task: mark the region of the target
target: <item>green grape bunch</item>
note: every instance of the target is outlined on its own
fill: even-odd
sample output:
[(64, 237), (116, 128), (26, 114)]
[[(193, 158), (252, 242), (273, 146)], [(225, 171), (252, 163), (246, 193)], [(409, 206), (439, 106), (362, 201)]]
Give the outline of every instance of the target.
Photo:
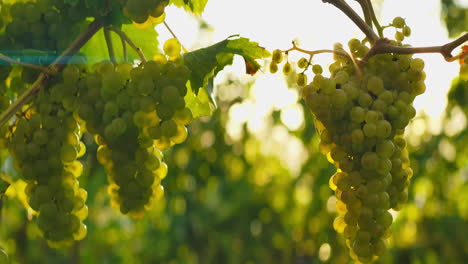
[(129, 63), (116, 64), (109, 62), (98, 63), (90, 68), (79, 64), (67, 64), (59, 74), (51, 78), (48, 84), (40, 90), (32, 102), (19, 113), (5, 131), (8, 138), (6, 145), (14, 159), (14, 167), (23, 177), (27, 184), (25, 191), (29, 205), (35, 212), (37, 226), (51, 247), (68, 246), (86, 236), (86, 226), (83, 222), (88, 214), (88, 208), (85, 203), (87, 198), (87, 191), (79, 187), (79, 178), (83, 172), (83, 165), (78, 159), (86, 153), (86, 147), (80, 140), (85, 132), (93, 135), (98, 146), (96, 155), (99, 162), (104, 166), (109, 183), (108, 191), (111, 196), (111, 205), (117, 208), (124, 214), (137, 218), (150, 208), (151, 204), (162, 197), (164, 190), (160, 183), (167, 173), (168, 167), (163, 161), (162, 151), (176, 144), (184, 142), (188, 134), (186, 126), (192, 119), (192, 112), (186, 105), (184, 97), (187, 93), (187, 82), (191, 71), (184, 64), (180, 53), (181, 47), (177, 40), (171, 39), (164, 44), (165, 55), (160, 54), (150, 61), (144, 62), (136, 66)]
[(69, 246), (73, 241), (82, 240), (86, 235), (86, 226), (83, 222), (88, 214), (88, 209), (85, 204), (87, 197), (87, 192), (79, 186), (78, 178), (82, 175), (84, 165), (77, 159), (85, 154), (86, 148), (80, 139), (82, 134), (81, 130), (70, 108), (64, 107), (66, 98), (64, 94), (69, 91), (73, 91), (74, 86), (63, 87), (60, 93), (55, 89), (59, 86), (53, 86), (49, 89), (42, 89), (23, 116), (18, 116), (10, 129), (11, 133), (8, 143), (9, 150), (14, 159), (14, 167), (23, 177), (27, 184), (25, 191), (30, 207), (37, 213), (36, 222), (44, 237), (51, 247)]
[(9, 13), (12, 19), (5, 26), (5, 32), (0, 34), (0, 43), (2, 43), (2, 49), (17, 50), (31, 49), (47, 51), (48, 52), (60, 50), (65, 50), (71, 42), (80, 32), (83, 23), (86, 23), (86, 17), (91, 16), (91, 10), (87, 8), (86, 1), (82, 0), (76, 1), (72, 4), (64, 0), (37, 0), (35, 1), (18, 1), (13, 3), (9, 8)]
[(187, 92), (186, 83), (191, 72), (175, 55), (175, 51), (180, 51), (180, 45), (172, 39), (164, 43), (165, 51), (170, 51), (167, 55), (172, 61), (161, 55), (158, 59), (142, 63), (136, 67), (128, 63), (115, 65), (109, 62), (104, 62), (96, 65), (89, 71), (85, 77), (77, 81), (79, 87), (77, 115), (84, 121), (87, 131), (95, 136), (95, 140), (98, 145), (97, 156), (98, 161), (105, 167), (109, 182), (109, 192), (112, 197), (112, 205), (120, 209), (122, 213), (135, 217), (140, 217), (150, 206), (152, 202), (160, 198), (163, 192), (160, 182), (167, 174), (167, 166), (162, 160), (163, 156), (161, 151), (184, 141), (187, 136), (187, 130), (185, 126), (192, 120), (192, 112), (186, 107), (184, 97)]
[[(336, 206), (339, 215), (332, 224), (338, 233), (343, 233), (352, 258), (360, 263), (369, 263), (383, 255), (386, 249), (385, 241), (391, 234), (389, 229), (393, 219), (390, 209), (399, 210), (408, 198), (408, 188), (413, 172), (410, 167), (408, 153), (403, 135), (405, 128), (417, 113), (412, 105), (414, 98), (425, 91), (424, 61), (405, 54), (379, 54), (368, 58), (360, 67), (348, 56), (341, 56), (345, 51), (340, 43), (334, 46), (334, 61), (329, 67), (330, 77), (325, 77), (321, 66), (312, 64), (313, 80), (307, 84), (304, 76), (297, 74), (297, 84), (302, 87), (301, 94), (315, 118), (315, 124), (320, 136), (319, 149), (338, 170), (330, 179), (329, 184), (337, 199)], [(370, 48), (358, 39), (352, 39), (347, 43), (354, 58), (363, 59)], [(410, 30), (403, 19), (397, 17), (392, 24), (396, 29), (402, 29), (403, 36), (409, 35)], [(276, 65), (282, 61), (282, 52), (276, 49), (273, 53), (272, 64)], [(391, 44), (400, 45), (403, 37), (399, 36)], [(308, 67), (303, 59), (299, 66)]]

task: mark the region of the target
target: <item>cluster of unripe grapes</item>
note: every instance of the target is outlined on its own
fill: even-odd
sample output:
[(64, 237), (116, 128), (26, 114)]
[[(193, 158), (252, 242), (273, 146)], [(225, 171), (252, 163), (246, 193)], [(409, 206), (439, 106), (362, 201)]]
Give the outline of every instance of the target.
[(403, 41), (405, 37), (409, 37), (411, 34), (411, 28), (408, 26), (407, 26), (405, 21), (404, 18), (400, 17), (395, 17), (390, 25), (386, 26), (389, 27), (394, 27), (396, 30), (395, 35), (394, 37), (396, 41), (401, 42)]
[(185, 106), (186, 85), (190, 72), (180, 56), (180, 45), (177, 40), (171, 39), (164, 44), (165, 55), (159, 54), (152, 60), (135, 65), (128, 63), (115, 64), (110, 62), (101, 62), (87, 69), (85, 65), (68, 64), (58, 76), (51, 77), (46, 87), (42, 88), (33, 101), (23, 108), (10, 125), (6, 127), (7, 146), (14, 159), (14, 166), (27, 183), (26, 193), (30, 207), (37, 212), (36, 222), (44, 237), (51, 246), (63, 246), (84, 238), (86, 234), (86, 227), (82, 221), (87, 217), (88, 209), (85, 204), (87, 194), (85, 190), (79, 187), (78, 177), (83, 173), (83, 166), (77, 159), (84, 155), (86, 147), (80, 140), (83, 133), (91, 133), (98, 145), (97, 160), (104, 166), (109, 182), (108, 191), (112, 198), (111, 204), (123, 213), (135, 217), (140, 217), (150, 206), (152, 201), (159, 199), (163, 194), (163, 189), (160, 183), (167, 173), (167, 166), (162, 160), (162, 150), (183, 142), (187, 136), (186, 126), (192, 119), (192, 111)]
[(83, 81), (85, 83), (78, 99), (79, 103), (78, 115), (85, 121), (88, 132), (95, 135), (96, 142), (99, 146), (97, 154), (98, 161), (105, 167), (110, 183), (109, 192), (112, 197), (112, 205), (119, 206), (121, 213), (139, 216), (148, 208), (153, 198), (159, 198), (163, 192), (160, 182), (167, 174), (167, 166), (162, 160), (162, 155), (161, 151), (175, 144), (183, 143), (187, 136), (187, 130), (185, 125), (189, 123), (192, 115), (190, 109), (186, 108), (184, 98), (187, 92), (186, 84), (190, 72), (188, 68), (182, 64), (171, 61), (166, 61), (164, 57), (157, 61), (149, 61), (141, 64), (137, 67), (127, 64), (119, 64), (115, 66), (110, 63), (103, 63), (96, 66), (93, 72), (89, 72)]
[[(69, 245), (74, 241), (83, 239), (86, 235), (86, 226), (82, 223), (88, 214), (88, 209), (85, 203), (87, 196), (87, 192), (79, 186), (78, 178), (83, 173), (83, 166), (77, 159), (85, 154), (85, 146), (80, 140), (82, 132), (73, 115), (71, 109), (64, 107), (64, 97), (57, 96), (57, 86), (53, 86), (49, 89), (43, 89), (33, 103), (29, 105), (28, 109), (23, 116), (18, 116), (9, 131), (10, 137), (8, 144), (10, 152), (14, 158), (15, 169), (22, 174), (27, 186), (25, 190), (30, 207), (38, 213), (36, 221), (39, 228), (51, 246), (55, 247)], [(63, 90), (62, 94), (68, 91)]]
[(89, 14), (89, 9), (86, 8), (86, 1), (82, 0), (77, 1), (76, 5), (73, 5), (64, 0), (35, 0), (37, 1), (15, 2), (9, 6), (9, 13), (12, 19), (5, 26), (5, 31), (3, 35), (0, 35), (0, 43), (3, 49), (16, 50), (31, 49), (49, 51), (65, 50), (71, 41), (79, 34), (81, 25)]
[[(361, 263), (369, 263), (384, 254), (386, 248), (385, 241), (391, 234), (389, 228), (393, 220), (390, 209), (399, 210), (408, 198), (407, 188), (413, 173), (410, 167), (406, 143), (403, 137), (405, 127), (416, 114), (412, 103), (415, 97), (425, 91), (423, 61), (410, 55), (392, 54), (380, 54), (368, 58), (359, 65), (353, 62), (349, 56), (344, 56), (345, 52), (341, 44), (336, 44), (334, 62), (329, 67), (330, 77), (324, 77), (322, 67), (314, 65), (304, 58), (298, 62), (298, 67), (306, 69), (312, 64), (313, 80), (306, 84), (308, 78), (298, 75), (297, 84), (302, 87), (301, 94), (307, 105), (315, 117), (315, 123), (321, 139), (318, 149), (337, 167), (337, 171), (330, 179), (329, 184), (337, 199), (336, 207), (339, 214), (333, 224), (336, 231), (344, 234), (352, 258)], [(357, 58), (363, 58), (370, 49), (358, 39), (351, 39), (348, 44), (351, 53)], [(273, 72), (282, 59), (283, 51), (275, 50), (272, 57)], [(287, 61), (282, 71), (287, 74), (291, 71)], [(401, 27), (400, 20), (396, 18), (396, 26)], [(394, 45), (402, 45), (397, 41), (393, 41)]]
[(150, 18), (158, 18), (164, 15), (165, 8), (169, 4), (169, 0), (126, 0), (126, 2), (123, 10), (125, 15), (137, 23), (142, 23), (146, 22)]

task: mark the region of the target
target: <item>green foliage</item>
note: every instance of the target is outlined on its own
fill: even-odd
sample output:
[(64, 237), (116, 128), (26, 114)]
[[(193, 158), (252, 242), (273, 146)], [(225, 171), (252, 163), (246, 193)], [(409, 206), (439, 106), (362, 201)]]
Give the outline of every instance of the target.
[(170, 3), (171, 3), (178, 7), (182, 7), (188, 11), (189, 11), (195, 14), (196, 15), (201, 15), (208, 1), (209, 0), (171, 0)]
[(456, 37), (460, 34), (465, 32), (468, 27), (468, 8), (457, 5), (457, 1), (449, 0), (441, 0), (442, 7), (441, 11), (441, 15), (445, 23), (449, 33), (449, 37)]
[(235, 55), (240, 55), (246, 60), (247, 73), (254, 74), (261, 66), (254, 60), (269, 56), (269, 52), (260, 46), (256, 42), (252, 42), (245, 38), (228, 38), (211, 46), (197, 50), (184, 54), (184, 60), (186, 65), (193, 70), (190, 80), (192, 88), (195, 94), (198, 94), (199, 87), (206, 87), (211, 79), (226, 66), (232, 64), (234, 54)]

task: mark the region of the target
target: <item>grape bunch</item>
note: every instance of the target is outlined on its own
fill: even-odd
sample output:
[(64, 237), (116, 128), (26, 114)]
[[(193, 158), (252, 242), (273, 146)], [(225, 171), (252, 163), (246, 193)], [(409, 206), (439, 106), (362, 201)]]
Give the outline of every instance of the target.
[[(326, 78), (320, 65), (312, 65), (313, 80), (305, 86), (303, 77), (298, 76), (297, 82), (302, 88), (302, 96), (315, 118), (315, 123), (321, 139), (318, 149), (337, 167), (337, 171), (330, 179), (329, 184), (337, 199), (336, 207), (339, 214), (333, 224), (336, 231), (344, 234), (352, 258), (361, 263), (368, 263), (383, 255), (386, 248), (385, 241), (390, 235), (389, 228), (393, 220), (390, 209), (399, 210), (408, 198), (407, 188), (413, 175), (403, 134), (405, 128), (417, 113), (412, 105), (415, 97), (425, 91), (424, 61), (410, 55), (394, 54), (379, 54), (366, 59), (362, 67), (357, 66), (346, 54), (342, 46), (338, 43), (334, 48), (334, 61), (329, 68), (331, 76)], [(369, 49), (364, 43), (357, 39), (351, 39), (348, 44), (351, 52), (355, 57), (362, 59)], [(281, 62), (282, 52), (277, 50), (273, 52), (272, 64)], [(289, 66), (284, 65), (283, 72), (289, 72)], [(393, 45), (403, 45), (398, 41), (393, 41)]]
[(87, 192), (79, 186), (78, 177), (83, 173), (83, 166), (77, 159), (85, 154), (85, 146), (80, 140), (81, 134), (79, 125), (73, 116), (73, 112), (63, 107), (63, 97), (57, 96), (56, 85), (42, 90), (23, 116), (18, 116), (10, 128), (12, 133), (8, 143), (10, 152), (14, 158), (15, 169), (22, 174), (27, 186), (25, 191), (30, 207), (38, 213), (36, 222), (43, 235), (50, 245), (54, 247), (69, 245), (74, 241), (83, 239), (86, 235), (86, 227), (83, 222), (89, 212), (85, 203), (87, 196)]
[(145, 22), (150, 18), (159, 18), (163, 16), (166, 7), (169, 3), (169, 0), (127, 0), (124, 6), (123, 10), (125, 15), (137, 23), (141, 24)]
[(112, 204), (120, 209), (122, 213), (135, 217), (141, 216), (154, 199), (158, 199), (163, 191), (160, 181), (166, 176), (167, 166), (162, 160), (163, 156), (161, 151), (175, 144), (183, 143), (187, 136), (187, 130), (185, 126), (191, 121), (192, 115), (190, 109), (186, 108), (184, 98), (187, 92), (186, 84), (190, 72), (188, 68), (182, 64), (166, 60), (165, 56), (159, 56), (159, 60), (145, 62), (136, 67), (126, 63), (115, 65), (109, 62), (100, 63), (83, 78), (79, 80), (78, 115), (85, 122), (87, 131), (95, 136), (95, 140), (98, 145), (97, 159), (105, 168), (110, 183), (109, 192), (112, 197)]
[(65, 50), (69, 43), (80, 33), (80, 28), (86, 21), (86, 17), (90, 15), (90, 11), (86, 6), (86, 1), (82, 0), (77, 1), (75, 6), (64, 0), (35, 0), (37, 1), (17, 2), (13, 3), (9, 9), (11, 18), (10, 22), (6, 24), (4, 35), (0, 35), (0, 42), (6, 42), (1, 47), (5, 49), (16, 50), (31, 49), (49, 51)]

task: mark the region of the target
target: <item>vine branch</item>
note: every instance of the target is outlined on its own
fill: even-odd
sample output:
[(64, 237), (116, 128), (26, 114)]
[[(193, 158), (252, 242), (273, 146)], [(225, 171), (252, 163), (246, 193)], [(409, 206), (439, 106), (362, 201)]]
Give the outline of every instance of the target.
[(451, 61), (453, 57), (451, 53), (454, 49), (468, 41), (468, 33), (466, 33), (461, 36), (453, 41), (440, 46), (418, 47), (407, 47), (397, 46), (390, 44), (389, 40), (384, 38), (378, 40), (373, 46), (364, 59), (368, 58), (374, 55), (384, 53), (412, 54), (417, 53), (440, 53), (447, 61)]
[(367, 11), (371, 13), (372, 20), (380, 34), (378, 36), (373, 30), (344, 0), (322, 0), (322, 2), (331, 4), (339, 9), (354, 22), (367, 37), (371, 43), (372, 47), (363, 59), (364, 62), (370, 57), (377, 54), (386, 53), (411, 54), (418, 53), (439, 53), (448, 61), (453, 60), (452, 51), (457, 47), (468, 41), (468, 33), (463, 34), (462, 36), (453, 41), (443, 45), (438, 46), (420, 47), (405, 47), (392, 45), (388, 39), (382, 37), (382, 31), (383, 29), (379, 24), (377, 20), (370, 0), (355, 0), (360, 3), (365, 15)]
[[(67, 61), (97, 32), (101, 29), (103, 25), (100, 21), (95, 20), (88, 26), (87, 30), (80, 34), (59, 57), (55, 59), (48, 68), (51, 69), (56, 69), (57, 73), (61, 68), (65, 67)], [(0, 127), (2, 126), (33, 96), (45, 85), (50, 78), (50, 74), (42, 72), (28, 90), (25, 91), (22, 95), (18, 97), (16, 101), (7, 108), (0, 116)]]
[(331, 4), (338, 8), (354, 22), (366, 36), (369, 40), (371, 43), (375, 43), (379, 38), (379, 37), (373, 30), (355, 11), (343, 0), (322, 0), (322, 2)]
[(133, 48), (140, 58), (140, 59), (142, 62), (146, 62), (147, 60), (143, 52), (142, 51), (123, 31), (117, 28), (110, 26), (107, 27), (107, 29), (116, 33), (117, 34), (127, 43)]

